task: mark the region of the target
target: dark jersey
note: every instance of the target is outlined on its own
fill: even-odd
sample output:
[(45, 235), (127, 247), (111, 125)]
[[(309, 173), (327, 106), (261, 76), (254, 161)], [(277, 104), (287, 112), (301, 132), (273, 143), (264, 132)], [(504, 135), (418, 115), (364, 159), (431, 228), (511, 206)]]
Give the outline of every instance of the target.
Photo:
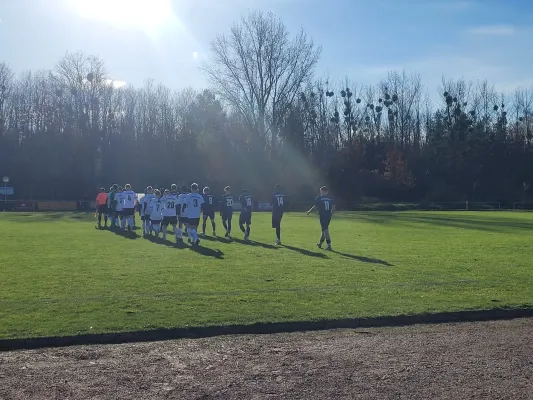
[(204, 213), (208, 213), (214, 211), (215, 207), (215, 203), (214, 196), (210, 194), (205, 194), (204, 196), (203, 194), (204, 201), (204, 205), (203, 203), (202, 208)]
[(253, 205), (251, 196), (247, 194), (246, 194), (239, 196), (239, 201), (241, 204), (243, 213), (251, 213), (252, 211)]
[(233, 211), (233, 205), (234, 199), (232, 195), (230, 194), (225, 194), (223, 198), (221, 211), (224, 213), (232, 213)]
[(332, 199), (328, 196), (321, 196), (323, 195), (319, 196), (315, 199), (315, 206), (318, 210), (319, 214), (321, 218), (330, 218), (332, 214), (332, 210), (334, 203)]
[(272, 212), (275, 213), (282, 213), (284, 210), (284, 206), (285, 198), (284, 194), (278, 192), (274, 192), (276, 193), (273, 193), (271, 202), (272, 206)]

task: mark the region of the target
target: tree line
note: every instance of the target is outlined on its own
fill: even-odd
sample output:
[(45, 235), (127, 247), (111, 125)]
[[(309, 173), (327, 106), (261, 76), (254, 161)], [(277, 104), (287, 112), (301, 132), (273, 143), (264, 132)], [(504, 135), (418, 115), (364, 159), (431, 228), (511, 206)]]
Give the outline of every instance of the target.
[(533, 90), (529, 88), (518, 89), (512, 94), (500, 94), (486, 81), (473, 83), (458, 79), (444, 79), (440, 88), (425, 88), (418, 74), (393, 71), (374, 85), (358, 85), (356, 76), (334, 83), (315, 76), (315, 68), (322, 51), (303, 31), (291, 36), (282, 21), (271, 14), (251, 12), (213, 40), (210, 59), (202, 67), (210, 85), (204, 91), (187, 88), (174, 91), (149, 79), (142, 87), (115, 87), (106, 72), (104, 61), (81, 53), (67, 53), (52, 70), (29, 72), (16, 76), (6, 63), (0, 63), (0, 174), (9, 175), (19, 198), (48, 199), (80, 199), (86, 194), (92, 197), (100, 186), (108, 187), (114, 182), (131, 183), (138, 191), (149, 185), (168, 187), (171, 183), (188, 184), (194, 181), (220, 191), (226, 185), (249, 188), (256, 197), (268, 198), (274, 184), (279, 182), (293, 199), (314, 197), (317, 186), (328, 184), (339, 199), (357, 201), (372, 198), (388, 201), (518, 201), (528, 200), (533, 179)]

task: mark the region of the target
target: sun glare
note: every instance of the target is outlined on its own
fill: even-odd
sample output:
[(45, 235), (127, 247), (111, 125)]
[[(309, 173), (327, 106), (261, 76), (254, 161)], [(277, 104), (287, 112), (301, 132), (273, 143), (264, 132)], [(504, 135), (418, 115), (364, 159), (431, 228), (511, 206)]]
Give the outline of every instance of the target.
[(148, 32), (152, 32), (163, 26), (172, 20), (173, 16), (172, 4), (170, 0), (69, 0), (77, 14), (85, 18), (99, 20), (120, 28), (131, 28), (140, 29)]

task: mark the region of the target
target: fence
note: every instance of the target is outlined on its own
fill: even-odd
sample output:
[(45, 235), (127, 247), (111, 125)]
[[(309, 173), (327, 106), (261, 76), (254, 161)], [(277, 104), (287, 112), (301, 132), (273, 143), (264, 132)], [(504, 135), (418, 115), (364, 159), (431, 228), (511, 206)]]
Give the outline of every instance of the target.
[[(501, 211), (505, 210), (524, 211), (528, 211), (533, 210), (533, 202), (468, 202), (468, 201), (456, 202), (401, 203), (387, 202), (357, 203), (359, 202), (347, 202), (339, 201), (337, 204), (337, 209), (343, 211), (407, 211), (411, 210), (430, 211)], [(95, 201), (50, 201), (28, 200), (9, 200), (6, 202), (0, 200), (0, 210), (28, 212), (39, 211), (93, 211), (95, 208)], [(285, 205), (285, 211), (303, 212), (313, 206), (313, 202), (292, 202), (288, 201)], [(272, 207), (269, 201), (257, 201), (254, 206), (255, 211), (271, 212)], [(233, 208), (237, 211), (240, 211), (240, 203), (236, 203)]]

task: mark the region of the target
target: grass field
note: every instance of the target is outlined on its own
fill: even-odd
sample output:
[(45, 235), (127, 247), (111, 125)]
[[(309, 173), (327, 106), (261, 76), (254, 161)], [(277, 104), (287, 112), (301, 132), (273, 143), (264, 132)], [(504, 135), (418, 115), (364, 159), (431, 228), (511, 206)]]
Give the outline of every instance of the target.
[[(338, 213), (330, 227), (335, 252), (322, 251), (315, 247), (319, 234), (319, 225), (316, 217), (295, 213), (286, 215), (283, 222), (282, 247), (273, 247), (274, 232), (270, 227), (270, 214), (254, 213), (251, 245), (235, 240), (231, 242), (221, 239), (202, 240), (201, 248), (177, 247), (171, 242), (159, 243), (142, 238), (139, 231), (131, 237), (95, 229), (93, 215), (72, 213), (0, 214), (0, 339), (140, 330), (168, 327), (202, 326), (277, 321), (292, 321), (410, 314), (430, 312), (533, 306), (533, 214), (504, 212), (397, 212)], [(234, 228), (234, 235), (243, 238), (239, 230)]]

